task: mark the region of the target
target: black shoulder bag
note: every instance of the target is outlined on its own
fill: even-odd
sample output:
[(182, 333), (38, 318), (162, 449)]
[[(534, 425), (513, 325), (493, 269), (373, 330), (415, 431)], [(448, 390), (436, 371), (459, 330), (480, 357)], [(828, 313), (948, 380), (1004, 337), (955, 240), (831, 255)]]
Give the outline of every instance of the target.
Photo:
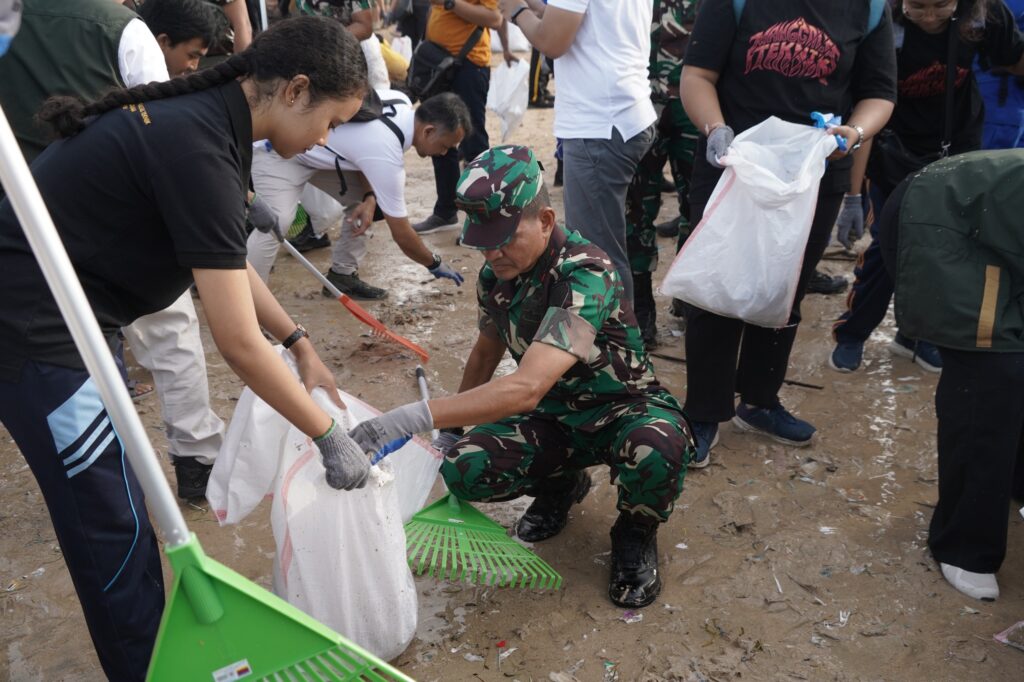
[(948, 27), (948, 42), (946, 63), (943, 129), (940, 149), (935, 152), (923, 155), (912, 152), (905, 147), (897, 133), (888, 128), (884, 129), (873, 139), (871, 153), (868, 161), (867, 176), (881, 191), (888, 195), (909, 175), (940, 159), (947, 157), (952, 144), (956, 69), (959, 26), (958, 18), (953, 16)]
[(478, 26), (469, 37), (457, 56), (453, 57), (449, 51), (437, 43), (426, 40), (421, 41), (413, 54), (408, 72), (406, 85), (414, 101), (427, 99), (437, 94), (449, 91), (456, 71), (470, 51), (475, 47), (481, 36), (484, 29)]

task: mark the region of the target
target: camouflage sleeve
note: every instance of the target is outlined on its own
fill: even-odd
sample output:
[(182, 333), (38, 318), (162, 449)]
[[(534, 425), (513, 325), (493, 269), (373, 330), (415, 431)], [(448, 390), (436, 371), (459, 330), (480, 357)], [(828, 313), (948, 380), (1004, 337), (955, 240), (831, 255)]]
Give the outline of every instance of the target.
[(570, 295), (549, 308), (532, 341), (547, 344), (566, 351), (585, 363), (590, 361), (590, 357), (598, 331), (619, 306), (616, 291), (621, 291), (621, 285), (609, 271), (597, 268), (578, 268), (570, 274), (567, 281)]

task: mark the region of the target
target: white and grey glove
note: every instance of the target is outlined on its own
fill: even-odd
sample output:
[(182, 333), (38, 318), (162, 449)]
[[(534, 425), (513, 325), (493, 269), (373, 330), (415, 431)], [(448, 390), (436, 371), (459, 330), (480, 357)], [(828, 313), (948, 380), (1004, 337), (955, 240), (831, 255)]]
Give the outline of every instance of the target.
[(842, 207), (836, 222), (836, 238), (846, 249), (852, 249), (854, 243), (864, 235), (864, 212), (861, 193), (853, 195), (846, 195), (843, 200)]
[(725, 168), (718, 160), (725, 156), (729, 147), (732, 143), (735, 137), (733, 129), (726, 125), (721, 125), (713, 129), (709, 134), (707, 140), (706, 159), (714, 168)]
[(370, 461), (356, 442), (333, 422), (330, 430), (323, 436), (313, 439), (319, 449), (326, 472), (327, 484), (336, 489), (350, 490), (365, 487), (370, 469)]
[(390, 451), (397, 449), (398, 443), (404, 443), (414, 434), (431, 430), (433, 426), (433, 419), (426, 400), (404, 405), (372, 419), (362, 422), (349, 432), (349, 436), (368, 454), (376, 454), (387, 446), (391, 446)]

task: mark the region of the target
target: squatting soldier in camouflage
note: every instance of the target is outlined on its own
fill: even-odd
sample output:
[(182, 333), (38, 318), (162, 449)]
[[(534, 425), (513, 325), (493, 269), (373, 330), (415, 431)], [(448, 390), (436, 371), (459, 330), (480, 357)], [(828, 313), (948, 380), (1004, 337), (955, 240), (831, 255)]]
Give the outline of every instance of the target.
[[(296, 0), (296, 4), (300, 11), (306, 14), (329, 17), (337, 19), (345, 26), (351, 26), (354, 16), (363, 11), (370, 12), (371, 8), (370, 0)], [(370, 19), (372, 28), (372, 15), (367, 15)]]
[(650, 78), (653, 102), (658, 113), (657, 136), (651, 148), (639, 163), (627, 195), (626, 208), (627, 230), (627, 250), (634, 281), (634, 307), (645, 342), (654, 344), (656, 332), (656, 315), (650, 275), (657, 269), (658, 261), (655, 222), (662, 205), (662, 175), (666, 160), (670, 164), (681, 211), (678, 246), (682, 244), (689, 232), (689, 206), (687, 195), (698, 132), (687, 116), (680, 101), (679, 84), (683, 58), (700, 0), (655, 0), (651, 39)]
[[(478, 424), (462, 437), (450, 436), (441, 474), (452, 493), (463, 500), (496, 501), (531, 495), (537, 498), (516, 525), (519, 538), (534, 542), (554, 536), (564, 528), (571, 505), (583, 499), (592, 484), (585, 470), (600, 463), (609, 466), (618, 494), (619, 519), (612, 529), (612, 564), (609, 596), (616, 605), (635, 608), (652, 603), (660, 590), (656, 543), (657, 526), (670, 516), (694, 448), (687, 424), (676, 400), (658, 383), (631, 312), (621, 306), (623, 287), (609, 256), (577, 234), (557, 225), (536, 157), (526, 146), (504, 146), (488, 150), (467, 166), (458, 183), (456, 203), (467, 215), (462, 243), (482, 250), (486, 261), (478, 277), (479, 336), (468, 359), (458, 395), (400, 407), (354, 429), (351, 436), (368, 452), (405, 435), (430, 429)], [(513, 374), (493, 379), (493, 374), (507, 349), (519, 366)]]

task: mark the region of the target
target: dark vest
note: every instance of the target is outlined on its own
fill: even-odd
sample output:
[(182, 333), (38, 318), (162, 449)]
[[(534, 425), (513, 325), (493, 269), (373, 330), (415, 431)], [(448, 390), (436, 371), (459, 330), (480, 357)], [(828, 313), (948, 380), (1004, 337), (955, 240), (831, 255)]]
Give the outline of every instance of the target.
[(44, 100), (53, 95), (75, 95), (92, 100), (114, 87), (123, 87), (118, 61), (118, 50), (123, 29), (137, 14), (111, 0), (24, 0), (22, 24), (6, 55), (0, 59), (0, 101), (26, 158), (30, 162), (44, 149), (51, 139), (46, 129), (36, 124), (34, 118)]
[(896, 276), (895, 313), (900, 329), (905, 335), (957, 350), (1003, 352), (1024, 352), (1024, 169), (1024, 149), (965, 153), (931, 164), (911, 181), (900, 207)]

